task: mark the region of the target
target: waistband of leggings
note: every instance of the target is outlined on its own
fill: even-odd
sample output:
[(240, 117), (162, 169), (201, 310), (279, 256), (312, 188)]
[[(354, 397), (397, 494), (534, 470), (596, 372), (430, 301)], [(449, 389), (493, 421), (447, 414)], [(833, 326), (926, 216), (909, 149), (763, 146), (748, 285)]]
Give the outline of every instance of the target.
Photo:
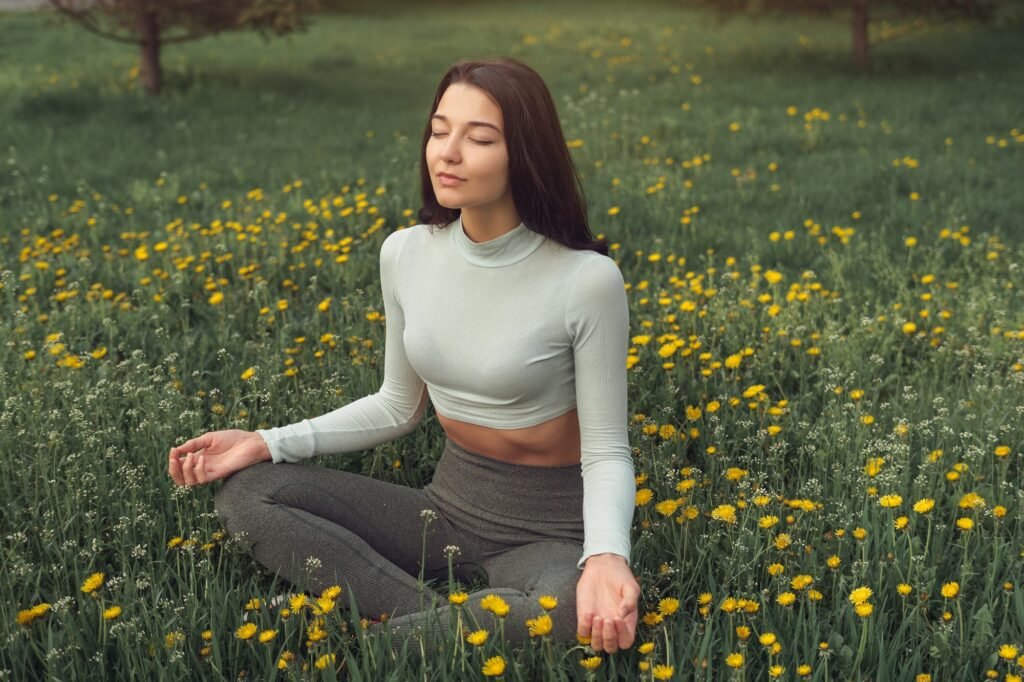
[(581, 463), (551, 466), (518, 464), (497, 459), (484, 454), (468, 450), (446, 437), (444, 451), (458, 460), (474, 467), (490, 471), (507, 473), (520, 479), (543, 480), (572, 479), (581, 477)]
[(517, 517), (531, 519), (540, 522), (582, 519), (583, 503), (583, 480), (580, 464), (548, 467), (513, 464), (465, 450), (449, 438), (444, 444), (444, 450), (428, 486), (428, 494), (447, 510), (481, 518)]

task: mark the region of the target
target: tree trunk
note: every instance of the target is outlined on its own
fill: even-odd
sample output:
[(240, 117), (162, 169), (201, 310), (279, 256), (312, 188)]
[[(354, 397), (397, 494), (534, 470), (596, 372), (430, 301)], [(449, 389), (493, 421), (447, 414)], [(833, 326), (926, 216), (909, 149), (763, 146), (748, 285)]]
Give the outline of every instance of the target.
[(160, 94), (162, 77), (160, 63), (160, 37), (158, 20), (155, 12), (144, 8), (138, 18), (138, 33), (141, 52), (140, 57), (140, 78), (147, 92), (152, 95)]
[(852, 36), (853, 58), (855, 65), (861, 69), (866, 69), (869, 64), (868, 14), (868, 0), (852, 0)]

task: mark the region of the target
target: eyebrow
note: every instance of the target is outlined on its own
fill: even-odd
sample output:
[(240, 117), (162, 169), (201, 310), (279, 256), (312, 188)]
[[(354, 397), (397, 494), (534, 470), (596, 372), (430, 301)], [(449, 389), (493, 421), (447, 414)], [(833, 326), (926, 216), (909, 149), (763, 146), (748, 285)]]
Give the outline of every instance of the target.
[[(503, 132), (498, 128), (498, 127), (490, 123), (482, 121), (469, 121), (468, 124), (470, 126), (483, 126), (491, 128), (495, 130), (499, 133)], [(432, 116), (432, 119), (440, 119), (447, 123), (448, 121), (447, 116), (436, 114)]]

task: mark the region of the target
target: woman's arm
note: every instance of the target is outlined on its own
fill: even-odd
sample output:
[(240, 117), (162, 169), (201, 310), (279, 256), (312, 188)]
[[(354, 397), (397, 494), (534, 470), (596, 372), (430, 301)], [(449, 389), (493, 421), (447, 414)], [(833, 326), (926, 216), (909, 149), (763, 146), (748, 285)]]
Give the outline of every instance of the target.
[(403, 339), (405, 320), (395, 289), (401, 251), (406, 235), (404, 230), (397, 230), (386, 237), (380, 250), (380, 277), (384, 304), (386, 329), (384, 378), (379, 392), (361, 398), (323, 415), (281, 427), (257, 430), (267, 443), (274, 463), (294, 462), (324, 454), (363, 450), (396, 439), (413, 431), (425, 414), (428, 397), (425, 383), (410, 365), (406, 356)]
[(636, 485), (632, 453), (628, 440), (626, 361), (629, 337), (629, 311), (622, 275), (612, 258), (603, 257), (586, 259), (578, 273), (567, 301), (566, 326), (573, 339), (576, 397), (581, 437), (581, 466), (584, 485), (584, 550), (578, 566), (582, 570), (589, 556), (606, 553), (618, 554), (630, 563), (630, 534), (635, 504)]

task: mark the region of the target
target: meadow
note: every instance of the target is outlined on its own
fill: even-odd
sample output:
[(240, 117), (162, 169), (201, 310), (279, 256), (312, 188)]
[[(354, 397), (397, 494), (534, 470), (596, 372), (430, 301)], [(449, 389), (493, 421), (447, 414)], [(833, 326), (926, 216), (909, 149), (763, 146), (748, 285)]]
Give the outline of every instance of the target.
[[(612, 3), (441, 4), (317, 17), (308, 32), (268, 43), (253, 35), (227, 35), (164, 49), (166, 93), (155, 99), (140, 92), (133, 51), (37, 13), (0, 14), (0, 611), (0, 678), (9, 679), (657, 680), (666, 679), (1020, 680), (1024, 674), (1024, 270), (1024, 80), (1024, 28), (1018, 25), (925, 24), (877, 46), (869, 73), (851, 67), (846, 24), (802, 18), (726, 22), (652, 0), (628, 12)], [(389, 231), (417, 224), (419, 145), (436, 82), (454, 60), (500, 54), (520, 58), (542, 73), (552, 90), (586, 193), (592, 231), (608, 238), (627, 285), (630, 308), (629, 415), (638, 486), (633, 534), (633, 569), (643, 589), (635, 644), (609, 656), (538, 633), (522, 648), (501, 642), (499, 615), (475, 637), (455, 631), (438, 657), (393, 656), (342, 592), (270, 609), (272, 596), (299, 592), (266, 572), (227, 538), (213, 510), (213, 486), (176, 488), (166, 474), (168, 448), (209, 430), (277, 426), (322, 414), (380, 388), (385, 326), (378, 277), (378, 249)], [(445, 436), (430, 408), (415, 433), (366, 451), (332, 455), (315, 462), (419, 488), (430, 479)], [(909, 27), (876, 26), (877, 39)]]

